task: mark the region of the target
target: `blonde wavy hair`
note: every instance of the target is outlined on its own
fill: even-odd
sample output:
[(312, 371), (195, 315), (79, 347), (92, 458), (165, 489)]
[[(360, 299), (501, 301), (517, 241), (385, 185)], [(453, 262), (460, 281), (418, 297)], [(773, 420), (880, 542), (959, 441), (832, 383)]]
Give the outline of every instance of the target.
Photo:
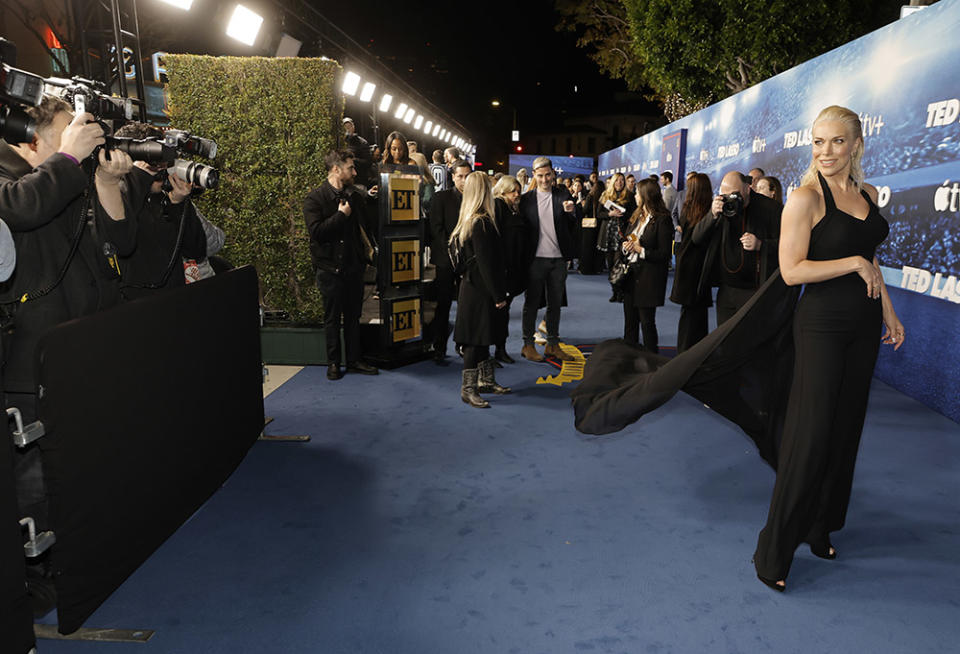
[[(630, 193), (627, 189), (625, 180), (625, 176), (621, 173), (615, 173), (607, 184), (599, 202), (603, 203), (610, 200), (622, 206), (629, 198)], [(617, 179), (621, 179), (625, 182), (622, 189), (619, 193), (615, 190)]]
[(471, 235), (478, 221), (487, 220), (496, 229), (495, 218), (495, 206), (491, 178), (480, 170), (470, 174), (465, 181), (460, 211), (457, 224), (450, 236), (449, 243), (456, 241), (462, 246)]
[[(848, 108), (832, 105), (822, 110), (814, 121), (811, 128), (815, 128), (818, 123), (824, 121), (838, 121), (843, 123), (848, 127), (850, 137), (855, 140), (859, 140), (859, 144), (855, 144), (851, 154), (850, 171), (850, 176), (858, 189), (863, 185), (865, 176), (861, 165), (864, 149), (862, 124), (857, 114)], [(801, 179), (800, 186), (814, 186), (818, 183), (816, 162), (811, 153), (811, 162)]]

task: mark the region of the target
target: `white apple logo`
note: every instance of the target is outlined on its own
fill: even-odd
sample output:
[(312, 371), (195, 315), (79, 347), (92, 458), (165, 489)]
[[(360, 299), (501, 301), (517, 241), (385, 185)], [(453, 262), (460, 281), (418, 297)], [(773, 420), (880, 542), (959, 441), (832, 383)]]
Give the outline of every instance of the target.
[(878, 189), (878, 207), (882, 208), (887, 206), (891, 198), (891, 191), (889, 186), (883, 186)]
[(950, 188), (949, 187), (950, 180), (945, 180), (942, 186), (938, 188), (935, 193), (934, 204), (935, 210), (940, 211), (946, 211), (949, 205)]

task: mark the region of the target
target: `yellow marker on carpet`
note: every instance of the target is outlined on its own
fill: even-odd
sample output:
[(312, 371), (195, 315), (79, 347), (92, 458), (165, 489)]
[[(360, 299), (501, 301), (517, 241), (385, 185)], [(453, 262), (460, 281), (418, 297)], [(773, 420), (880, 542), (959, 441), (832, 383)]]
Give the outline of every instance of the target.
[(548, 384), (560, 386), (568, 382), (577, 381), (582, 379), (586, 360), (582, 353), (574, 346), (563, 343), (558, 343), (562, 351), (574, 357), (574, 361), (563, 361), (559, 374), (545, 377), (538, 377), (536, 384)]

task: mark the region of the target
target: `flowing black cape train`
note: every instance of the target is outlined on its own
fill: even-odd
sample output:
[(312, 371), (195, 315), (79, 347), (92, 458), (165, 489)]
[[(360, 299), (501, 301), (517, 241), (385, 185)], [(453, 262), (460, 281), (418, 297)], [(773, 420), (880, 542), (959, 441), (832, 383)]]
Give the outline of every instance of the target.
[(580, 432), (593, 435), (609, 434), (621, 430), (666, 402), (681, 389), (742, 428), (758, 447), (761, 457), (775, 469), (778, 446), (791, 382), (794, 352), (793, 335), (793, 317), (801, 287), (786, 285), (777, 271), (732, 318), (709, 334), (695, 346), (672, 359), (649, 353), (620, 339), (605, 341), (597, 346), (587, 361), (582, 382), (571, 392), (575, 413), (575, 426)]

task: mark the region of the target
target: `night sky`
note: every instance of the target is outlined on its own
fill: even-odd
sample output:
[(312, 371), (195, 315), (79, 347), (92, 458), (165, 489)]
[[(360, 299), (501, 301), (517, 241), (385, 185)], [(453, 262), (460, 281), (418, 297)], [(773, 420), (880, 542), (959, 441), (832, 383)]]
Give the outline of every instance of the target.
[[(381, 0), (353, 0), (339, 3), (309, 0), (311, 5), (440, 108), (466, 128), (484, 156), (507, 147), (515, 106), (521, 134), (559, 126), (566, 115), (600, 114), (618, 110), (613, 105), (613, 93), (627, 90), (623, 82), (606, 79), (582, 49), (576, 47), (574, 34), (556, 32), (557, 16), (552, 2), (543, 0), (514, 4), (490, 3), (480, 11), (476, 5), (445, 0), (388, 3)], [(223, 34), (221, 22), (234, 3), (197, 0), (188, 14), (155, 1), (139, 3), (141, 31), (154, 49), (202, 54), (266, 54), (233, 42)], [(301, 55), (327, 54), (349, 67), (351, 62), (322, 44), (317, 48), (317, 35), (289, 16), (282, 25), (273, 0), (248, 0), (244, 3), (267, 17), (263, 32), (276, 34), (285, 30), (304, 42)], [(393, 86), (392, 80), (383, 79), (377, 93)], [(504, 104), (498, 111), (489, 106), (494, 97)], [(280, 4), (295, 6), (293, 0), (274, 0)]]

